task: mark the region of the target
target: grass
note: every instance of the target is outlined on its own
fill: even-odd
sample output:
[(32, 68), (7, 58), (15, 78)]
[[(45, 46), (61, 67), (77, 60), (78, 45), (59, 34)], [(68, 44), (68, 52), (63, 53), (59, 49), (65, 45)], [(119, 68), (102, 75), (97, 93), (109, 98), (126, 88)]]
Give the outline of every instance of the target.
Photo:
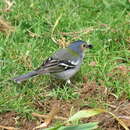
[[(34, 102), (38, 100), (43, 102), (46, 98), (50, 97), (55, 98), (62, 100), (66, 100), (79, 99), (79, 95), (76, 91), (82, 87), (83, 81), (83, 77), (87, 75), (88, 81), (96, 82), (97, 84), (101, 84), (110, 89), (113, 93), (119, 97), (125, 96), (126, 99), (130, 99), (129, 77), (130, 75), (127, 69), (125, 74), (123, 70), (116, 70), (119, 66), (123, 66), (126, 70), (130, 65), (130, 52), (129, 48), (130, 30), (130, 3), (126, 0), (67, 0), (38, 0), (40, 1), (32, 0), (27, 1), (23, 0), (16, 0), (11, 12), (1, 14), (5, 19), (11, 22), (14, 27), (15, 25), (16, 31), (9, 36), (0, 33), (0, 79), (1, 83), (0, 88), (0, 112), (13, 111), (18, 112), (22, 116), (30, 117), (32, 120), (31, 112), (35, 112), (39, 111), (38, 108), (34, 107)], [(7, 80), (17, 75), (23, 74), (28, 72), (37, 67), (49, 56), (60, 47), (52, 41), (51, 37), (51, 32), (57, 18), (62, 14), (60, 21), (55, 30), (54, 36), (58, 39), (63, 37), (60, 32), (74, 32), (83, 30), (90, 27), (95, 28), (92, 32), (84, 34), (80, 33), (76, 39), (81, 39), (85, 41), (90, 41), (94, 46), (93, 50), (87, 52), (80, 72), (75, 76), (71, 79), (74, 87), (66, 85), (55, 80), (49, 76), (40, 76), (29, 80), (21, 84), (17, 84)], [(41, 36), (41, 38), (29, 36), (28, 31), (29, 30)], [(67, 41), (73, 41), (74, 37), (70, 35), (68, 35), (65, 37)], [(92, 62), (96, 62), (95, 66), (88, 65)], [(1, 1), (0, 7), (3, 7), (3, 3)], [(94, 105), (95, 107), (96, 102), (92, 99)], [(111, 76), (108, 75), (111, 73)]]

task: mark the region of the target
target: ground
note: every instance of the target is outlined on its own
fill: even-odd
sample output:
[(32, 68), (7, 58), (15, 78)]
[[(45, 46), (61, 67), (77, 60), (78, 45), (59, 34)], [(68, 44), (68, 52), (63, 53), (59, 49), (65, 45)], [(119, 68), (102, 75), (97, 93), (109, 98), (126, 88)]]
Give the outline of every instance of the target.
[[(130, 117), (130, 63), (130, 5), (129, 0), (74, 0), (56, 0), (42, 0), (38, 1), (30, 0), (26, 1), (17, 0), (12, 4), (4, 0), (0, 2), (1, 11), (0, 12), (1, 16), (0, 21), (0, 86), (0, 125), (14, 127), (27, 130), (31, 130), (41, 122), (41, 119), (33, 116), (32, 113), (48, 114), (54, 106), (52, 105), (59, 104), (59, 111), (57, 114), (62, 117), (67, 118), (74, 113), (82, 109), (95, 108), (102, 108), (111, 111), (122, 119), (129, 127), (130, 121), (123, 117)], [(10, 81), (11, 78), (28, 72), (39, 66), (47, 57), (52, 55), (56, 50), (65, 46), (71, 42), (79, 39), (92, 43), (94, 47), (93, 49), (86, 52), (85, 59), (80, 71), (71, 79), (72, 84), (68, 85), (63, 81), (55, 80), (52, 76), (47, 75), (36, 77), (19, 84)], [(88, 119), (81, 120), (84, 122), (90, 122), (95, 120), (100, 121), (100, 129), (115, 129), (113, 130), (123, 129), (115, 119), (105, 113)], [(53, 126), (58, 122), (54, 120), (49, 126)]]

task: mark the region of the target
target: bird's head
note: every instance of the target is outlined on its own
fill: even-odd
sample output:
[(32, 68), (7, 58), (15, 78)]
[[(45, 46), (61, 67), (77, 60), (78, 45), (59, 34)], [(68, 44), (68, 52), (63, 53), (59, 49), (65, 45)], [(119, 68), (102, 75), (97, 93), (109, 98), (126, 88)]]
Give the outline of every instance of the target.
[(68, 48), (69, 48), (76, 52), (81, 53), (88, 48), (93, 48), (93, 45), (81, 40), (77, 40), (79, 41), (76, 41), (69, 45)]

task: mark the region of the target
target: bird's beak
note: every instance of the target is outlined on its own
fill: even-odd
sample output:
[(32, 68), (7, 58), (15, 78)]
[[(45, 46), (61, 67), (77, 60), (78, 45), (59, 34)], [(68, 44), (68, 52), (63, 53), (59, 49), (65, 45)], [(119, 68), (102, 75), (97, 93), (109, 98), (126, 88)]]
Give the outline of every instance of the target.
[(93, 48), (93, 45), (92, 44), (87, 44), (86, 48), (91, 48), (89, 49)]

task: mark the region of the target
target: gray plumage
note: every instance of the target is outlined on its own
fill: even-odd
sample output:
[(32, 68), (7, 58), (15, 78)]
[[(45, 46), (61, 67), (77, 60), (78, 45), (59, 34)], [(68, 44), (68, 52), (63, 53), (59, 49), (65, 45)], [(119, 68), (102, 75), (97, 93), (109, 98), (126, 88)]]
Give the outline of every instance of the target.
[(83, 60), (84, 56), (84, 48), (92, 48), (92, 45), (87, 43), (83, 41), (75, 41), (66, 48), (58, 50), (58, 51), (49, 58), (43, 62), (43, 64), (38, 68), (33, 71), (23, 75), (13, 78), (11, 79), (19, 83), (31, 77), (32, 77), (43, 74), (51, 74), (57, 78), (65, 80), (68, 80), (79, 70)]

